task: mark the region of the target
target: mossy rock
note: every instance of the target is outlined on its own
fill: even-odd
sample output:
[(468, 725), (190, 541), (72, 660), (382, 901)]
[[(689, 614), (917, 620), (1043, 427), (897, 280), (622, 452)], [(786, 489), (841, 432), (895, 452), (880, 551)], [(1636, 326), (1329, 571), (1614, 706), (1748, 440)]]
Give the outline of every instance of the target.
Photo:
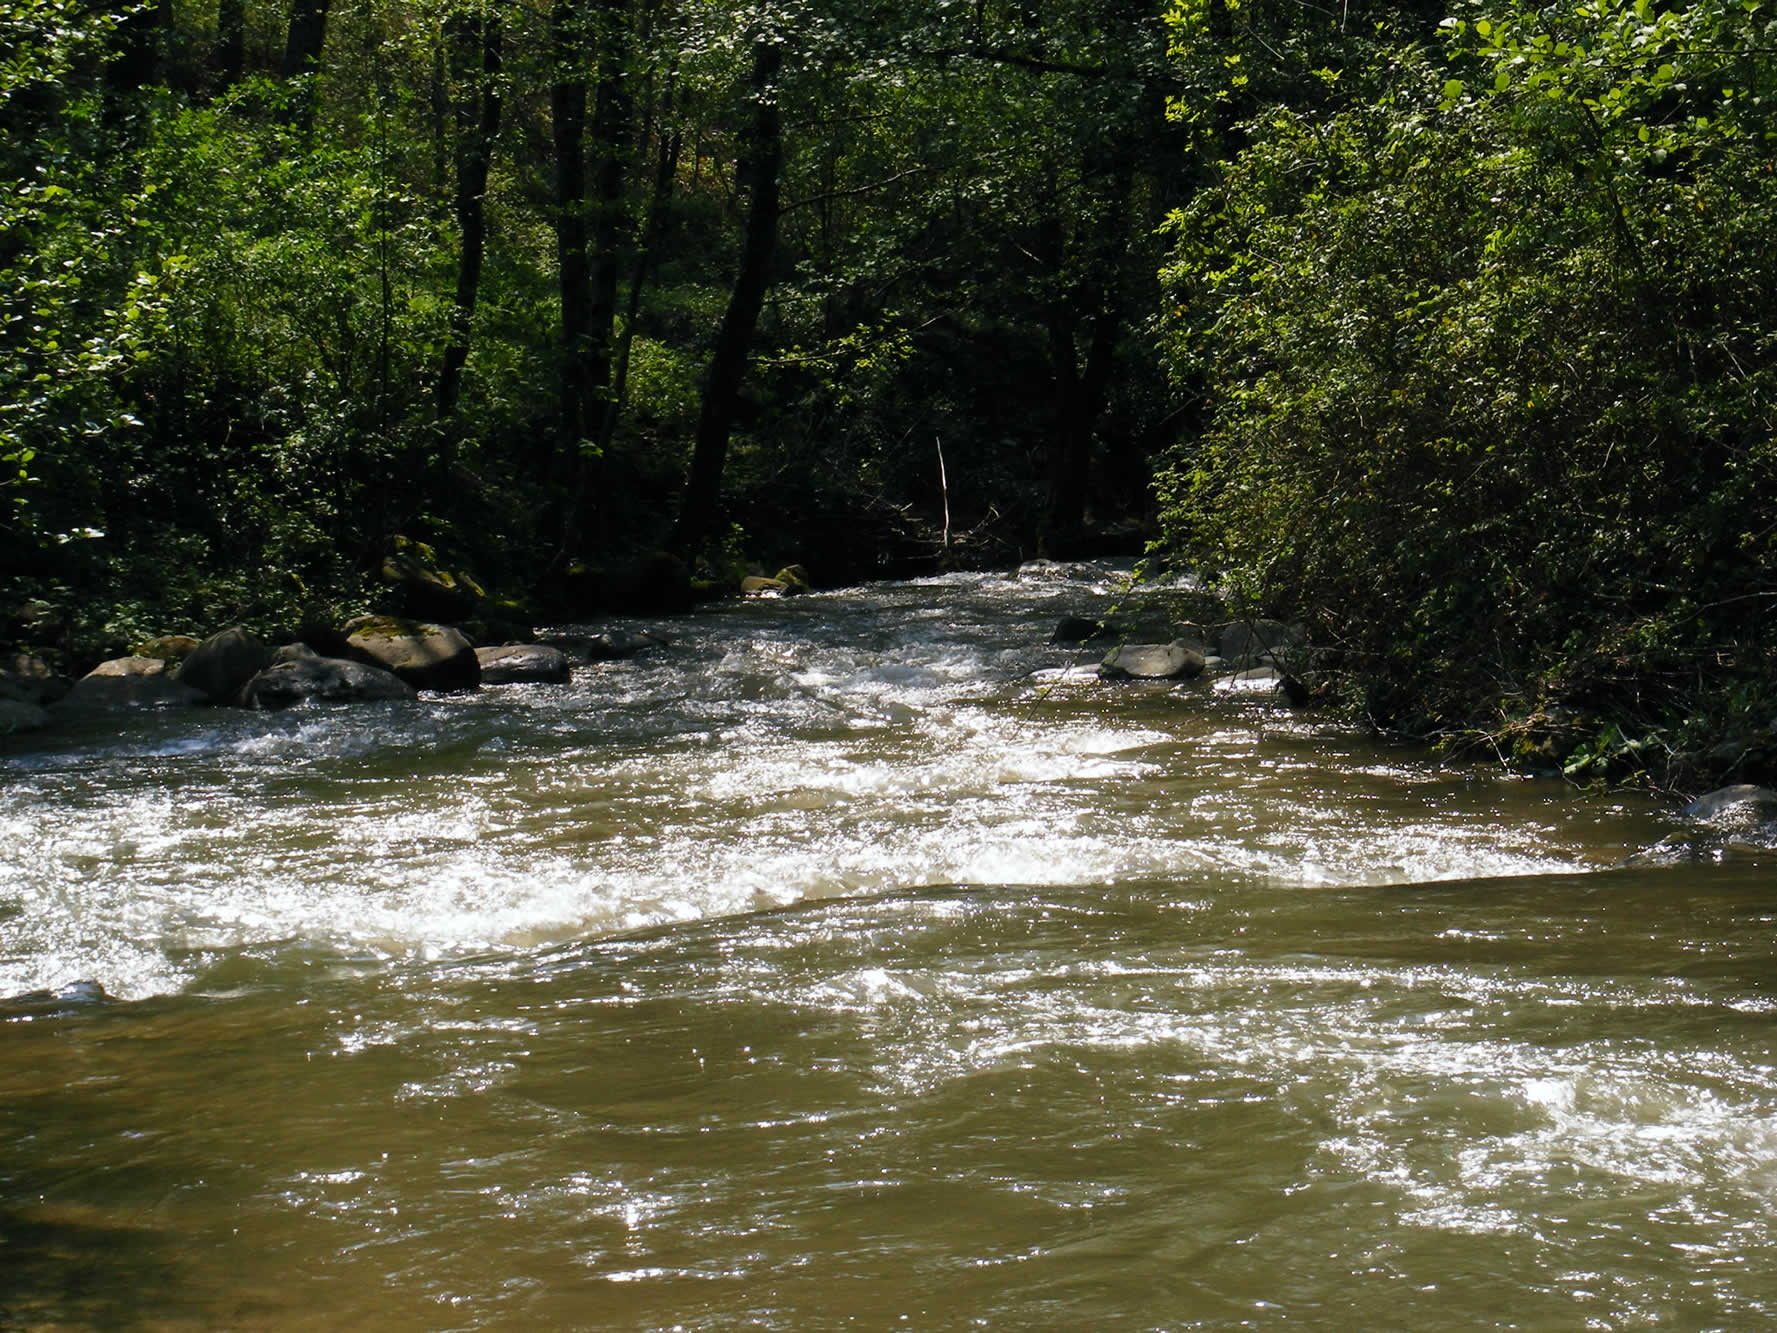
[(194, 636), (181, 634), (170, 634), (155, 637), (133, 648), (134, 656), (158, 659), (172, 666), (183, 662), (200, 646), (201, 641)]
[(387, 671), (417, 689), (440, 691), (472, 690), (479, 686), (481, 673), (473, 645), (459, 630), (438, 624), (385, 616), (360, 616), (343, 627), (352, 658)]
[(779, 570), (774, 577), (775, 581), (784, 585), (789, 593), (804, 593), (813, 591), (813, 585), (805, 568), (799, 564), (790, 564)]

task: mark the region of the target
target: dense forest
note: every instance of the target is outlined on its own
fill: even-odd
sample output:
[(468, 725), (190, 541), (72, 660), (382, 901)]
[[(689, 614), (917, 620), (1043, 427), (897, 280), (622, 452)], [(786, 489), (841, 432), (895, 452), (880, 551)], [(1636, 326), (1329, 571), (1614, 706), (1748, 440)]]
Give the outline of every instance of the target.
[(1241, 611), (1304, 622), (1312, 645), (1295, 668), (1316, 694), (1382, 728), (1578, 777), (1757, 778), (1777, 767), (1777, 450), (1771, 435), (1777, 308), (1777, 15), (1758, 0), (1587, 0), (1541, 8), (1526, 0), (955, 0), (750, 4), (735, 0), (5, 0), (0, 30), (0, 553), (7, 643), (78, 666), (162, 631), (327, 622), (385, 599), (391, 560), (455, 571), (468, 614), (566, 618), (675, 605), (792, 561), (823, 583), (1147, 547), (1152, 571), (1194, 569)]

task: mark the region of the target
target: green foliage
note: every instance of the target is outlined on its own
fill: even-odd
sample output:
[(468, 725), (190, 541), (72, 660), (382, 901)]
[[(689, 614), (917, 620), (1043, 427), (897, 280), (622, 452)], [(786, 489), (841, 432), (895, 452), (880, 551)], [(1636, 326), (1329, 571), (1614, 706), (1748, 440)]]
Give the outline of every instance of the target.
[(1723, 658), (1770, 637), (1758, 612), (1777, 585), (1771, 513), (1777, 476), (1770, 352), (1777, 339), (1777, 182), (1760, 109), (1775, 90), (1739, 4), (1657, 15), (1644, 3), (1453, 20), (1450, 60), (1390, 52), (1385, 95), (1328, 115), (1276, 106), (1262, 113), (1219, 190), (1177, 216), (1167, 337), (1175, 369), (1211, 387), (1215, 417), (1200, 446), (1178, 453), (1163, 477), (1168, 529), (1179, 553), (1219, 571), (1260, 605), (1312, 617), (1318, 641), (1341, 648), (1377, 720), (1421, 731), (1481, 728), (1558, 703), (1621, 719), (1574, 753), (1575, 773), (1623, 768), (1652, 731), (1696, 703), (1697, 681), (1724, 677)]

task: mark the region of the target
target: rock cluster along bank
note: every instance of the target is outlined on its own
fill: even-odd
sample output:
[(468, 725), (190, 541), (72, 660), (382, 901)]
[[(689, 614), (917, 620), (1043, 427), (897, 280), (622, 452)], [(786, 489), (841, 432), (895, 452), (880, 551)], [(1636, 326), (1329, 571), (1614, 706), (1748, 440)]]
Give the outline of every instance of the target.
[(1156, 681), (1212, 678), (1219, 693), (1275, 693), (1294, 705), (1307, 702), (1307, 692), (1286, 664), (1292, 655), (1308, 652), (1302, 629), (1267, 620), (1243, 620), (1210, 627), (1182, 626), (1165, 641), (1144, 641), (1140, 630), (1070, 616), (1059, 624), (1051, 640), (1058, 643), (1112, 644), (1098, 665), (1098, 676), (1107, 681)]
[(437, 623), (387, 616), (361, 616), (319, 637), (324, 643), (292, 642), (273, 647), (242, 627), (229, 628), (200, 641), (192, 636), (161, 636), (130, 656), (103, 662), (75, 682), (59, 678), (39, 659), (22, 655), (0, 666), (0, 735), (46, 728), (59, 716), (140, 708), (216, 706), (275, 711), (309, 702), (348, 703), (413, 699), (421, 692), (458, 692), (490, 685), (569, 681), (575, 661), (611, 660), (630, 656), (664, 642), (653, 634), (619, 631), (554, 644), (526, 643), (477, 648), (461, 630)]

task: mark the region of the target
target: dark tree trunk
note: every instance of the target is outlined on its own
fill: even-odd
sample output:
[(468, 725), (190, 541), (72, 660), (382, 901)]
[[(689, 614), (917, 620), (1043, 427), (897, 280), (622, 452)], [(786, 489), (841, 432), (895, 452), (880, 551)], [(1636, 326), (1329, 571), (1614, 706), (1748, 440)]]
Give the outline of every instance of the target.
[(1092, 321), (1084, 368), (1078, 366), (1077, 327), (1071, 313), (1052, 307), (1049, 323), (1049, 340), (1055, 383), (1047, 506), (1039, 542), (1043, 555), (1058, 559), (1076, 558), (1081, 552), (1091, 480), (1091, 460), (1097, 424), (1109, 386), (1119, 323), (1115, 307), (1116, 293), (1101, 293), (1100, 306)]
[[(1092, 457), (1098, 425), (1109, 390), (1125, 305), (1124, 272), (1128, 257), (1129, 214), (1135, 173), (1125, 162), (1110, 177), (1096, 207), (1089, 210), (1074, 238), (1079, 277), (1064, 294), (1050, 302), (1046, 315), (1055, 393), (1050, 446), (1047, 502), (1039, 534), (1039, 548), (1050, 558), (1073, 558), (1081, 554), (1092, 481)], [(1064, 231), (1060, 215), (1051, 215), (1043, 230), (1045, 246), (1059, 269), (1066, 263)]]
[(457, 153), (454, 207), (461, 246), (449, 341), (443, 355), (437, 394), (438, 415), (446, 418), (456, 409), (461, 373), (469, 355), (472, 325), (485, 251), (485, 198), (494, 142), (501, 114), (499, 81), (502, 65), (502, 39), (498, 16), (457, 14), (448, 21), (445, 32), (455, 76), (461, 90), (456, 101)]
[[(623, 323), (614, 351), (612, 395), (614, 405), (620, 410), (625, 400), (632, 343), (643, 290), (651, 275), (656, 252), (665, 223), (682, 144), (677, 131), (659, 141), (652, 191), (641, 238), (633, 261)], [(674, 99), (676, 69), (669, 73), (662, 109), (662, 120), (670, 116)], [(614, 412), (607, 415), (606, 429), (600, 440), (601, 449), (609, 447), (617, 416)]]
[(560, 318), (558, 458), (576, 459), (587, 432), (586, 357), (591, 325), (591, 310), (584, 148), (587, 89), (581, 50), (586, 28), (576, 0), (554, 0), (551, 13), (551, 33), (555, 70), (551, 90), (552, 134), (555, 163), (555, 194)]
[[(318, 71), (324, 46), (330, 0), (294, 0), (289, 19), (285, 49), (281, 65), (281, 75), (287, 81)], [(305, 134), (312, 128), (316, 106), (316, 93), (312, 86), (305, 86), (298, 92), (289, 123)]]
[(170, 0), (151, 0), (146, 5), (124, 7), (109, 39), (110, 53), (104, 68), (104, 110), (107, 123), (115, 127), (129, 123), (133, 116), (134, 100), (130, 95), (156, 84), (162, 72), (163, 32), (170, 20)]
[(618, 303), (619, 273), (628, 220), (624, 203), (624, 187), (631, 128), (632, 100), (628, 91), (628, 0), (602, 0), (599, 17), (599, 77), (593, 97), (593, 166), (587, 292), (587, 314), (581, 370), (583, 434), (590, 443), (576, 454), (572, 499), (563, 523), (562, 552), (570, 553), (595, 514), (602, 449), (612, 436), (618, 406), (612, 388), (612, 360)]
[(211, 54), (211, 67), (218, 86), (223, 89), (231, 87), (242, 80), (245, 66), (246, 0), (218, 0), (217, 40)]
[(694, 444), (693, 456), (673, 545), (675, 552), (690, 558), (713, 534), (728, 443), (755, 329), (769, 288), (778, 229), (780, 184), (783, 155), (776, 81), (782, 58), (780, 47), (760, 40), (754, 47), (752, 78), (754, 121), (746, 174), (751, 188), (740, 267), (711, 357)]

